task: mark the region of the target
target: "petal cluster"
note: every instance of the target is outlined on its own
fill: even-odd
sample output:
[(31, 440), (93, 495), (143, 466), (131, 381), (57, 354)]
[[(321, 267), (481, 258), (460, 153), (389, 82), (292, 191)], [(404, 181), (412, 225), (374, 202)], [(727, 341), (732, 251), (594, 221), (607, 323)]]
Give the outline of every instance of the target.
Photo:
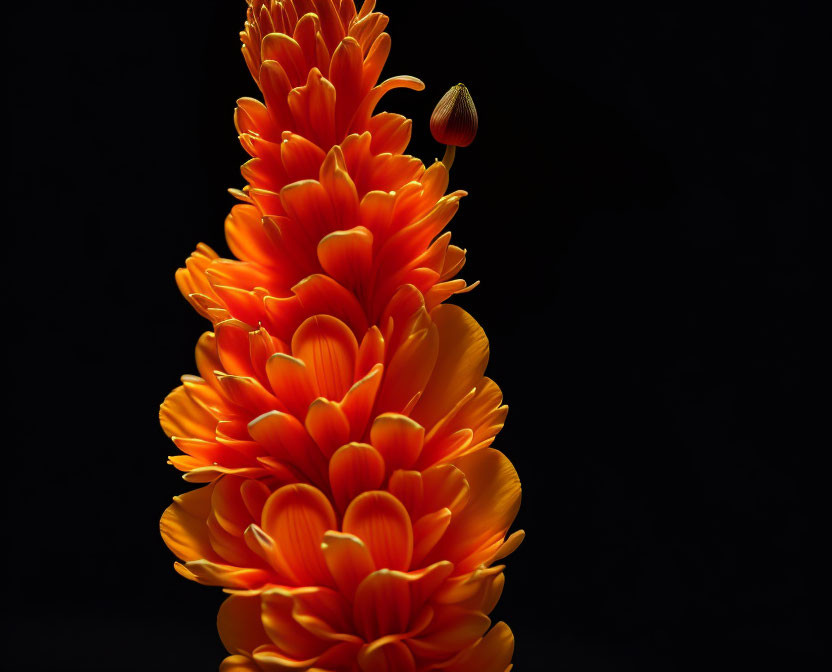
[(502, 559), (521, 543), (522, 531), (507, 535), (520, 504), (520, 482), (510, 460), (491, 446), (507, 415), (499, 387), (484, 375), (490, 349), (484, 331), (466, 311), (442, 301), (471, 287), (455, 277), (466, 259), (445, 230), (465, 192), (448, 192), (449, 170), (439, 161), (428, 167), (405, 153), (412, 123), (402, 116), (375, 110), (383, 94), (396, 87), (423, 88), (414, 77), (396, 77), (377, 83), (391, 46), (384, 16), (367, 0), (357, 12), (352, 0), (249, 0), (242, 52), (264, 100), (240, 99), (234, 118), (242, 145), (252, 158), (241, 169), (247, 186), (231, 192), (241, 201), (226, 218), (226, 239), (235, 258), (225, 260), (201, 243), (176, 276), (180, 291), (213, 326), (196, 343), (197, 375), (187, 375), (160, 407), (161, 426), (180, 452), (169, 459), (196, 488), (176, 498), (161, 519), (162, 537), (179, 560), (174, 567), (186, 578), (229, 592), (217, 618), (220, 636), (229, 653), (221, 671), (311, 670), (337, 672), (403, 672), (429, 670), (505, 672), (510, 666), (514, 640), (508, 627), (488, 619), (504, 584)]

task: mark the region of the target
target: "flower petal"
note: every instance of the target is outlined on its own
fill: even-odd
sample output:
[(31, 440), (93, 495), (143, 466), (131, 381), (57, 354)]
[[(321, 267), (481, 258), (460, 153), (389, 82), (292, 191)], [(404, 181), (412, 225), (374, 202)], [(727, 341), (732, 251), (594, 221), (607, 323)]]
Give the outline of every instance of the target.
[(210, 544), (206, 522), (210, 509), (210, 502), (214, 485), (208, 485), (175, 497), (173, 503), (165, 511), (160, 522), (160, 529), (164, 542), (177, 557), (184, 561), (190, 561), (205, 558), (220, 561)]
[(495, 625), (475, 646), (447, 668), (447, 672), (508, 672), (511, 666), (511, 660), (514, 649), (514, 638), (512, 632), (505, 623), (501, 622)]
[(442, 660), (470, 646), (480, 639), (490, 625), (490, 619), (483, 613), (476, 611), (463, 609), (455, 605), (442, 605), (435, 610), (434, 619), (423, 634), (409, 641), (409, 647), (422, 659)]
[(488, 341), (481, 327), (467, 312), (457, 306), (443, 304), (431, 311), (431, 318), (438, 328), (439, 343), (436, 364), (429, 382), (412, 415), (415, 420), (426, 427), (430, 427), (452, 409), (456, 402), (477, 385), (485, 370), (489, 354)]
[(358, 662), (362, 672), (414, 672), (416, 668), (415, 659), (409, 648), (402, 642), (397, 640), (386, 641), (379, 646), (367, 645), (358, 653)]
[(335, 514), (326, 496), (317, 489), (306, 484), (291, 484), (281, 488), (271, 495), (265, 504), (262, 515), (262, 529), (275, 541), (276, 553), (275, 561), (281, 572), (292, 579), (298, 585), (328, 585), (332, 583), (321, 549), (321, 544), (327, 531), (336, 527)]
[(403, 570), (408, 569), (411, 561), (413, 546), (413, 532), (410, 519), (404, 506), (390, 493), (382, 491), (370, 491), (360, 495), (351, 502), (345, 513), (342, 527), (343, 531), (355, 535), (363, 541), (369, 550), (376, 567)]
[(413, 420), (406, 416), (394, 413), (385, 413), (376, 417), (371, 428), (370, 439), (373, 446), (377, 449), (384, 459), (387, 469), (387, 474), (399, 469), (408, 469), (417, 461), (423, 445), (425, 432), (423, 427)]
[(219, 610), (217, 618), (217, 624), (220, 638), (227, 651), (232, 654), (241, 653), (249, 654), (268, 639), (261, 622), (261, 608), (259, 596), (249, 596), (231, 595), (224, 601)]
[(373, 561), (367, 548), (359, 538), (353, 535), (329, 530), (324, 536), (322, 551), (329, 570), (339, 590), (351, 600), (357, 587), (365, 577), (375, 570)]
[(294, 616), (295, 601), (288, 592), (278, 589), (273, 589), (262, 593), (262, 624), (269, 638), (284, 656), (301, 660), (313, 658), (319, 655), (326, 648), (327, 643), (302, 626)]
[(248, 431), (253, 439), (279, 461), (288, 463), (300, 469), (310, 480), (322, 485), (328, 481), (326, 460), (301, 423), (295, 416), (277, 411), (272, 411), (257, 417), (248, 424)]
[(292, 355), (304, 362), (316, 383), (318, 394), (329, 399), (339, 401), (353, 384), (353, 372), (358, 349), (357, 341), (351, 330), (343, 322), (329, 315), (316, 315), (305, 320), (296, 331), (292, 339)]
[(470, 498), (466, 506), (453, 517), (447, 532), (428, 556), (427, 560), (447, 559), (455, 563), (457, 573), (469, 572), (483, 562), (489, 561), (503, 544), (503, 540), (519, 509), (521, 492), (519, 479), (511, 462), (499, 451), (489, 448), (463, 457), (456, 463), (470, 485)]
[(330, 400), (320, 397), (310, 404), (305, 421), (305, 425), (308, 432), (316, 442), (323, 455), (328, 458), (340, 447), (349, 442), (350, 428), (349, 420), (339, 404)]
[(301, 360), (283, 353), (276, 353), (269, 358), (266, 364), (266, 370), (269, 382), (276, 396), (294, 416), (300, 419), (304, 419), (310, 403), (319, 395), (314, 377), (305, 363)]
[(361, 493), (371, 490), (376, 490), (381, 486), (385, 473), (385, 462), (377, 450), (369, 444), (357, 443), (350, 443), (338, 449), (332, 456), (329, 463), (329, 478), (335, 502), (338, 509), (342, 511), (346, 508), (348, 503)]

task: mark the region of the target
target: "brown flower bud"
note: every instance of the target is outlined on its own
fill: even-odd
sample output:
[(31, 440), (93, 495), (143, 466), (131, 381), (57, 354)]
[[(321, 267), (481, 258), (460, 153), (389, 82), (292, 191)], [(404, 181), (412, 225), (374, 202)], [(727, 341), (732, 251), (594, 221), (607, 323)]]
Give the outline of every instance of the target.
[(478, 124), (477, 112), (470, 94), (464, 84), (460, 83), (450, 89), (440, 100), (433, 111), (430, 121), (430, 130), (435, 140), (439, 143), (452, 146), (465, 147), (472, 142), (477, 132)]

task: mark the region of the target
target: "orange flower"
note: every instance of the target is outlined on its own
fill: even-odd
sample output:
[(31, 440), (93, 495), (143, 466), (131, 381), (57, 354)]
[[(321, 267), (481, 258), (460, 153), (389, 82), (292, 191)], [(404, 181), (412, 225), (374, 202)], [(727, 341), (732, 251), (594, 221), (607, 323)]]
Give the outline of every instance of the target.
[(162, 427), (185, 454), (169, 458), (190, 482), (206, 482), (222, 474), (278, 478), (283, 482), (306, 481), (340, 497), (329, 481), (328, 462), (341, 446), (354, 441), (374, 444), (386, 464), (385, 477), (396, 469), (427, 468), (488, 446), (502, 426), (507, 411), (498, 386), (483, 374), (488, 358), (488, 342), (480, 326), (461, 308), (442, 304), (428, 314), (416, 289), (402, 288), (386, 317), (384, 333), (374, 325), (358, 340), (348, 326), (335, 316), (322, 314), (306, 318), (287, 344), (269, 335), (265, 328), (251, 330), (241, 322), (227, 319), (201, 338), (195, 355), (202, 377), (187, 376), (165, 401), (160, 412)]
[(503, 540), (520, 504), (520, 483), (510, 462), (496, 450), (486, 449), (422, 472), (397, 470), (389, 480), (389, 491), (366, 488), (377, 452), (365, 444), (349, 444), (341, 449), (343, 467), (336, 470), (344, 488), (357, 492), (341, 516), (324, 493), (309, 484), (285, 485), (270, 493), (269, 481), (227, 476), (176, 499), (162, 519), (162, 531), (168, 545), (186, 564), (176, 566), (182, 575), (206, 584), (223, 586), (234, 591), (218, 617), (221, 636), (230, 653), (250, 657), (264, 669), (323, 667), (330, 669), (353, 669), (347, 664), (358, 659), (363, 669), (419, 670), (432, 665), (445, 669), (477, 643), (491, 623), (486, 615), (495, 605), (503, 586), (502, 566), (491, 564), (510, 553), (522, 539), (522, 532)]
[(510, 461), (491, 446), (507, 415), (498, 386), (484, 375), (489, 351), (484, 331), (465, 310), (441, 302), (470, 287), (455, 277), (466, 257), (443, 232), (465, 192), (447, 192), (450, 162), (426, 166), (403, 153), (410, 139), (410, 120), (374, 109), (384, 93), (394, 87), (423, 88), (420, 81), (402, 76), (376, 84), (390, 48), (385, 18), (368, 0), (357, 13), (351, 0), (250, 0), (242, 53), (266, 100), (241, 99), (234, 117), (244, 149), (253, 157), (241, 169), (247, 183), (226, 221), (226, 238), (237, 259), (223, 259), (201, 244), (176, 275), (180, 290), (215, 329), (201, 336), (195, 352), (199, 376), (186, 376), (161, 406), (160, 424), (182, 453), (169, 459), (188, 481), (205, 485), (176, 498), (161, 519), (161, 531), (184, 577), (231, 592), (220, 611), (217, 625), (229, 654), (221, 670), (270, 670), (507, 672), (514, 640), (504, 623), (487, 630), (505, 579), (498, 561), (516, 549), (524, 533), (506, 535), (520, 504), (520, 483)]
[(200, 245), (177, 276), (179, 288), (199, 312), (216, 323), (231, 316), (252, 325), (264, 324), (271, 333), (287, 341), (298, 323), (292, 319), (311, 292), (335, 304), (345, 302), (360, 305), (370, 322), (375, 323), (397, 287), (410, 283), (424, 294), (429, 307), (466, 288), (465, 281), (452, 279), (464, 264), (464, 251), (450, 244), (450, 234), (436, 238), (456, 212), (463, 190), (447, 194), (448, 171), (440, 162), (426, 169), (419, 159), (402, 154), (410, 139), (411, 122), (400, 115), (372, 112), (384, 93), (398, 87), (422, 89), (424, 85), (414, 77), (395, 77), (375, 86), (390, 49), (390, 36), (383, 32), (388, 18), (372, 11), (375, 2), (365, 2), (357, 15), (351, 2), (250, 2), (242, 52), (264, 96), (265, 104), (250, 98), (240, 98), (234, 119), (244, 148), (253, 158), (241, 168), (248, 187), (233, 193), (246, 203), (233, 208), (225, 223), (228, 246), (241, 261), (221, 259), (206, 245)]
[[(301, 179), (284, 186), (271, 210), (270, 215), (253, 203), (235, 206), (226, 222), (227, 243), (242, 261), (221, 259), (208, 247), (202, 244), (177, 274), (179, 288), (197, 310), (215, 323), (234, 317), (252, 326), (263, 324), (271, 334), (287, 342), (303, 319), (313, 314), (332, 311), (349, 319), (354, 330), (363, 331), (370, 324), (377, 324), (394, 293), (403, 285), (412, 285), (422, 293), (429, 308), (466, 288), (465, 281), (452, 279), (465, 262), (465, 252), (450, 243), (450, 233), (439, 235), (458, 209), (458, 201), (465, 194), (459, 190), (443, 196), (448, 184), (448, 171), (440, 161), (425, 171), (421, 163), (404, 156), (372, 156), (369, 133), (350, 137), (340, 146), (332, 147), (320, 167), (319, 180)], [(395, 164), (394, 159), (406, 159), (409, 167), (405, 174)], [(378, 159), (381, 168), (372, 169)], [(357, 186), (350, 175), (360, 180)]]

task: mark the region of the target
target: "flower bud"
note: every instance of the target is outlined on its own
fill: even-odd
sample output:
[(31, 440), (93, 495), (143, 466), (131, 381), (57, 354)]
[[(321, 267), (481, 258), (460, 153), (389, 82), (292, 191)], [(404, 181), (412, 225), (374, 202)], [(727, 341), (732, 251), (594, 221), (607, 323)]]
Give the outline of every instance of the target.
[(435, 140), (439, 143), (452, 146), (465, 147), (472, 142), (477, 132), (478, 124), (477, 112), (470, 94), (464, 84), (460, 83), (453, 87), (440, 99), (431, 116), (430, 123), (430, 130)]

